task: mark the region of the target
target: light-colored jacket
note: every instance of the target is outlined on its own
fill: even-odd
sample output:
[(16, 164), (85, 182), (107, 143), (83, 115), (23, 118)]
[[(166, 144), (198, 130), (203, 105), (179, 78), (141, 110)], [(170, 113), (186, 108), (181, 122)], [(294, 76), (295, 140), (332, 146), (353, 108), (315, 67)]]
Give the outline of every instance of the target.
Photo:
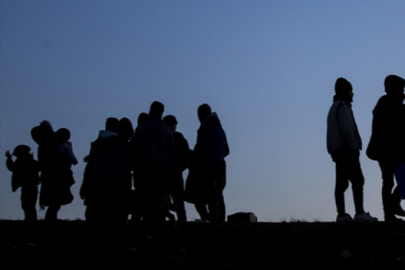
[(355, 120), (353, 114), (350, 102), (339, 99), (335, 97), (334, 102), (331, 107), (327, 119), (327, 149), (329, 154), (334, 154), (338, 149), (343, 149), (362, 150), (362, 143)]

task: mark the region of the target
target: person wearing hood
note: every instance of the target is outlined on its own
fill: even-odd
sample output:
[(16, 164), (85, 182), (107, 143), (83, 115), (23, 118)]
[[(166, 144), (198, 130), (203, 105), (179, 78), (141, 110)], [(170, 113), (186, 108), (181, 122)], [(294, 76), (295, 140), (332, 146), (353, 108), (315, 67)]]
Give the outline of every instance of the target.
[(201, 124), (197, 132), (197, 141), (191, 159), (189, 166), (190, 172), (186, 184), (186, 200), (195, 204), (196, 209), (202, 220), (207, 220), (217, 222), (225, 222), (225, 205), (223, 193), (226, 183), (226, 166), (225, 157), (229, 155), (229, 147), (227, 142), (227, 138), (217, 114), (211, 111), (211, 107), (207, 104), (201, 104), (198, 109), (198, 118)]
[(144, 202), (145, 210), (144, 220), (156, 221), (158, 208), (158, 202), (155, 197), (154, 190), (158, 188), (168, 191), (169, 179), (169, 171), (175, 156), (175, 147), (172, 133), (163, 120), (162, 117), (164, 110), (164, 105), (158, 101), (154, 101), (150, 106), (149, 117), (144, 123), (138, 126), (132, 139), (134, 157), (134, 169), (137, 179), (137, 189)]
[(112, 220), (119, 219), (118, 214), (121, 213), (117, 208), (122, 206), (118, 205), (117, 197), (122, 187), (125, 180), (125, 142), (118, 136), (119, 126), (119, 120), (115, 118), (111, 117), (107, 119), (105, 129), (100, 131), (98, 137), (91, 145), (90, 154), (86, 159), (88, 163), (85, 168), (84, 177), (80, 192), (81, 199), (84, 199), (84, 204), (87, 205), (85, 214), (86, 220)]
[(352, 185), (355, 209), (356, 213), (354, 217), (355, 221), (377, 221), (378, 219), (365, 212), (363, 206), (363, 194), (364, 178), (359, 159), (362, 148), (362, 142), (354, 117), (351, 104), (353, 100), (353, 89), (351, 83), (343, 78), (337, 78), (335, 85), (335, 94), (327, 119), (327, 149), (336, 165), (335, 201), (337, 209), (338, 215), (336, 219), (337, 222), (353, 221), (353, 219), (345, 210), (345, 204), (344, 193), (347, 189), (350, 181)]
[(405, 161), (405, 115), (404, 94), (405, 80), (395, 75), (390, 75), (386, 77), (384, 84), (386, 95), (382, 96), (378, 101), (373, 111), (372, 134), (367, 150), (367, 155), (370, 159), (378, 161), (382, 174), (382, 198), (385, 221), (391, 222), (394, 221), (403, 221), (394, 215), (405, 216), (405, 211), (400, 207), (401, 198), (398, 186), (394, 188), (394, 168)]

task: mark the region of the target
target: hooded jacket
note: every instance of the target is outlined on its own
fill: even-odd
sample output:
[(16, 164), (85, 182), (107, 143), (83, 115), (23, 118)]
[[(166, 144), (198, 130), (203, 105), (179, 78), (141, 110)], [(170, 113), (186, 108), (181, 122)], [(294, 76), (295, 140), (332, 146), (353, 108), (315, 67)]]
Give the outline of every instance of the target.
[(229, 148), (226, 136), (219, 119), (216, 113), (214, 112), (202, 121), (202, 122), (197, 132), (197, 141), (194, 150), (194, 161), (203, 164), (221, 163), (225, 163), (225, 158), (229, 153)]
[(334, 101), (329, 111), (327, 119), (327, 149), (329, 154), (333, 155), (336, 151), (344, 149), (358, 150), (362, 150), (362, 141), (354, 118), (353, 113), (350, 102), (343, 100), (336, 96), (335, 95)]

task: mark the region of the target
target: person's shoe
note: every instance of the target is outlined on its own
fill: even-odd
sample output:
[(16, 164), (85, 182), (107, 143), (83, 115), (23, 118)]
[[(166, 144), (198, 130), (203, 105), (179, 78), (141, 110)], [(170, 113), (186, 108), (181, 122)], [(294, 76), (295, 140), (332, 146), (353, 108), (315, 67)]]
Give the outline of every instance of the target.
[(364, 212), (360, 214), (356, 214), (354, 218), (355, 221), (366, 222), (377, 222), (378, 220), (378, 218), (373, 217), (368, 213), (370, 212)]
[(353, 220), (353, 219), (350, 215), (346, 213), (347, 214), (342, 215), (338, 215), (336, 219), (336, 222), (352, 222)]

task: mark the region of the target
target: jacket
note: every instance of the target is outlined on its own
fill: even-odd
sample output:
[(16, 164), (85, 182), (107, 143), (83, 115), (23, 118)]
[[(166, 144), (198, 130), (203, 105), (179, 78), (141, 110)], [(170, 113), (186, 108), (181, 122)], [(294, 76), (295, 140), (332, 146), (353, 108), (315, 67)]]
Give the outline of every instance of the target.
[(329, 154), (333, 155), (336, 151), (344, 149), (358, 150), (362, 150), (362, 142), (353, 114), (350, 102), (342, 100), (335, 96), (334, 101), (329, 111), (327, 119), (327, 149)]
[(405, 108), (400, 99), (388, 95), (384, 95), (378, 101), (373, 111), (372, 134), (367, 150), (367, 156), (373, 160), (390, 160), (396, 163), (400, 163), (405, 161)]

